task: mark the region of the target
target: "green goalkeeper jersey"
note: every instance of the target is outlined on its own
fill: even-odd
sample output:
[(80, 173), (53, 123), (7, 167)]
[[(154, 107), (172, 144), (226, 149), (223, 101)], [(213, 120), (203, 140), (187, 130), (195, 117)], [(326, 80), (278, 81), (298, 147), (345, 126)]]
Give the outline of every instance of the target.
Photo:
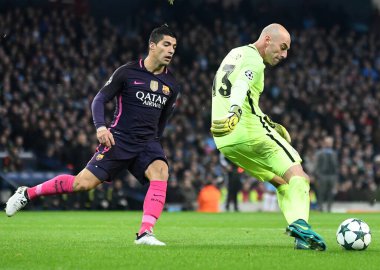
[(242, 105), (242, 116), (234, 131), (227, 135), (222, 137), (213, 137), (218, 148), (229, 145), (237, 144), (259, 138), (270, 132), (266, 126), (263, 119), (264, 114), (259, 107), (259, 99), (264, 87), (264, 72), (265, 66), (262, 58), (254, 45), (249, 45), (236, 48), (230, 51), (221, 64), (215, 76), (212, 91), (212, 120), (221, 119), (227, 115), (231, 105), (230, 99), (231, 95), (231, 91), (236, 81), (241, 80), (245, 81), (248, 85), (249, 89)]

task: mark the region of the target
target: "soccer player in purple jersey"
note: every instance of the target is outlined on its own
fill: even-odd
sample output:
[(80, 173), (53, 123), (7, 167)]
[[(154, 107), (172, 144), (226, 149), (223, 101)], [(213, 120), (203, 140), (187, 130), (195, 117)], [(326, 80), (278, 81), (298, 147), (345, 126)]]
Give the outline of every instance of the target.
[[(150, 36), (148, 56), (144, 59), (128, 63), (118, 68), (95, 97), (92, 104), (93, 119), (97, 130), (97, 137), (100, 143), (96, 152), (85, 168), (77, 175), (59, 175), (52, 179), (33, 187), (19, 187), (13, 196), (8, 200), (5, 210), (8, 216), (12, 216), (29, 202), (40, 196), (62, 194), (93, 189), (104, 181), (111, 181), (122, 169), (127, 169), (143, 184), (150, 183), (144, 202), (142, 224), (134, 244), (155, 245), (166, 245), (153, 236), (153, 228), (163, 209), (166, 197), (168, 174), (168, 162), (162, 148), (160, 141), (167, 121), (174, 108), (177, 96), (179, 92), (179, 86), (171, 73), (167, 68), (175, 52), (177, 44), (175, 34), (166, 24), (153, 30)], [(115, 98), (117, 100), (114, 118), (110, 126), (106, 127), (104, 112), (105, 104)]]

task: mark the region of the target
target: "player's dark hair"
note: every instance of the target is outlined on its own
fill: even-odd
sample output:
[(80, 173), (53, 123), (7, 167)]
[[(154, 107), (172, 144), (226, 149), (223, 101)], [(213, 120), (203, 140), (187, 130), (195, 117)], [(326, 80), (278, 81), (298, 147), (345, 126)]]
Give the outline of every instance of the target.
[(156, 28), (152, 31), (150, 35), (149, 42), (150, 43), (152, 42), (156, 44), (163, 39), (164, 36), (166, 35), (174, 38), (177, 39), (176, 35), (175, 34), (170, 27), (166, 24)]

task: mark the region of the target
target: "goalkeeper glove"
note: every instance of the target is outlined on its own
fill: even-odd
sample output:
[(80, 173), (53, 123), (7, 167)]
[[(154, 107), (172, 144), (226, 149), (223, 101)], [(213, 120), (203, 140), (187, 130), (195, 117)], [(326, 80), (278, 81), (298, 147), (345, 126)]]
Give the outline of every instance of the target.
[(288, 132), (285, 128), (285, 127), (280, 124), (274, 122), (266, 115), (265, 114), (264, 119), (270, 127), (271, 127), (282, 137), (289, 143), (291, 143), (291, 138)]
[(225, 118), (217, 120), (212, 120), (212, 125), (210, 130), (214, 137), (221, 137), (229, 134), (233, 131), (240, 120), (242, 113), (240, 106), (236, 105), (232, 105), (230, 108), (229, 112)]

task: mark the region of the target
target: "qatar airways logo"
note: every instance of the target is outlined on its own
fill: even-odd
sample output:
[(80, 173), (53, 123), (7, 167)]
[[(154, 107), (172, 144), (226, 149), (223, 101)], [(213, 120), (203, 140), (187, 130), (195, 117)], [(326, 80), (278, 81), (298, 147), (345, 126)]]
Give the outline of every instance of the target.
[(158, 94), (149, 93), (145, 93), (140, 91), (137, 91), (136, 94), (136, 98), (142, 101), (143, 103), (143, 105), (149, 106), (157, 108), (162, 109), (164, 105), (165, 105), (167, 101), (167, 97), (164, 97)]

